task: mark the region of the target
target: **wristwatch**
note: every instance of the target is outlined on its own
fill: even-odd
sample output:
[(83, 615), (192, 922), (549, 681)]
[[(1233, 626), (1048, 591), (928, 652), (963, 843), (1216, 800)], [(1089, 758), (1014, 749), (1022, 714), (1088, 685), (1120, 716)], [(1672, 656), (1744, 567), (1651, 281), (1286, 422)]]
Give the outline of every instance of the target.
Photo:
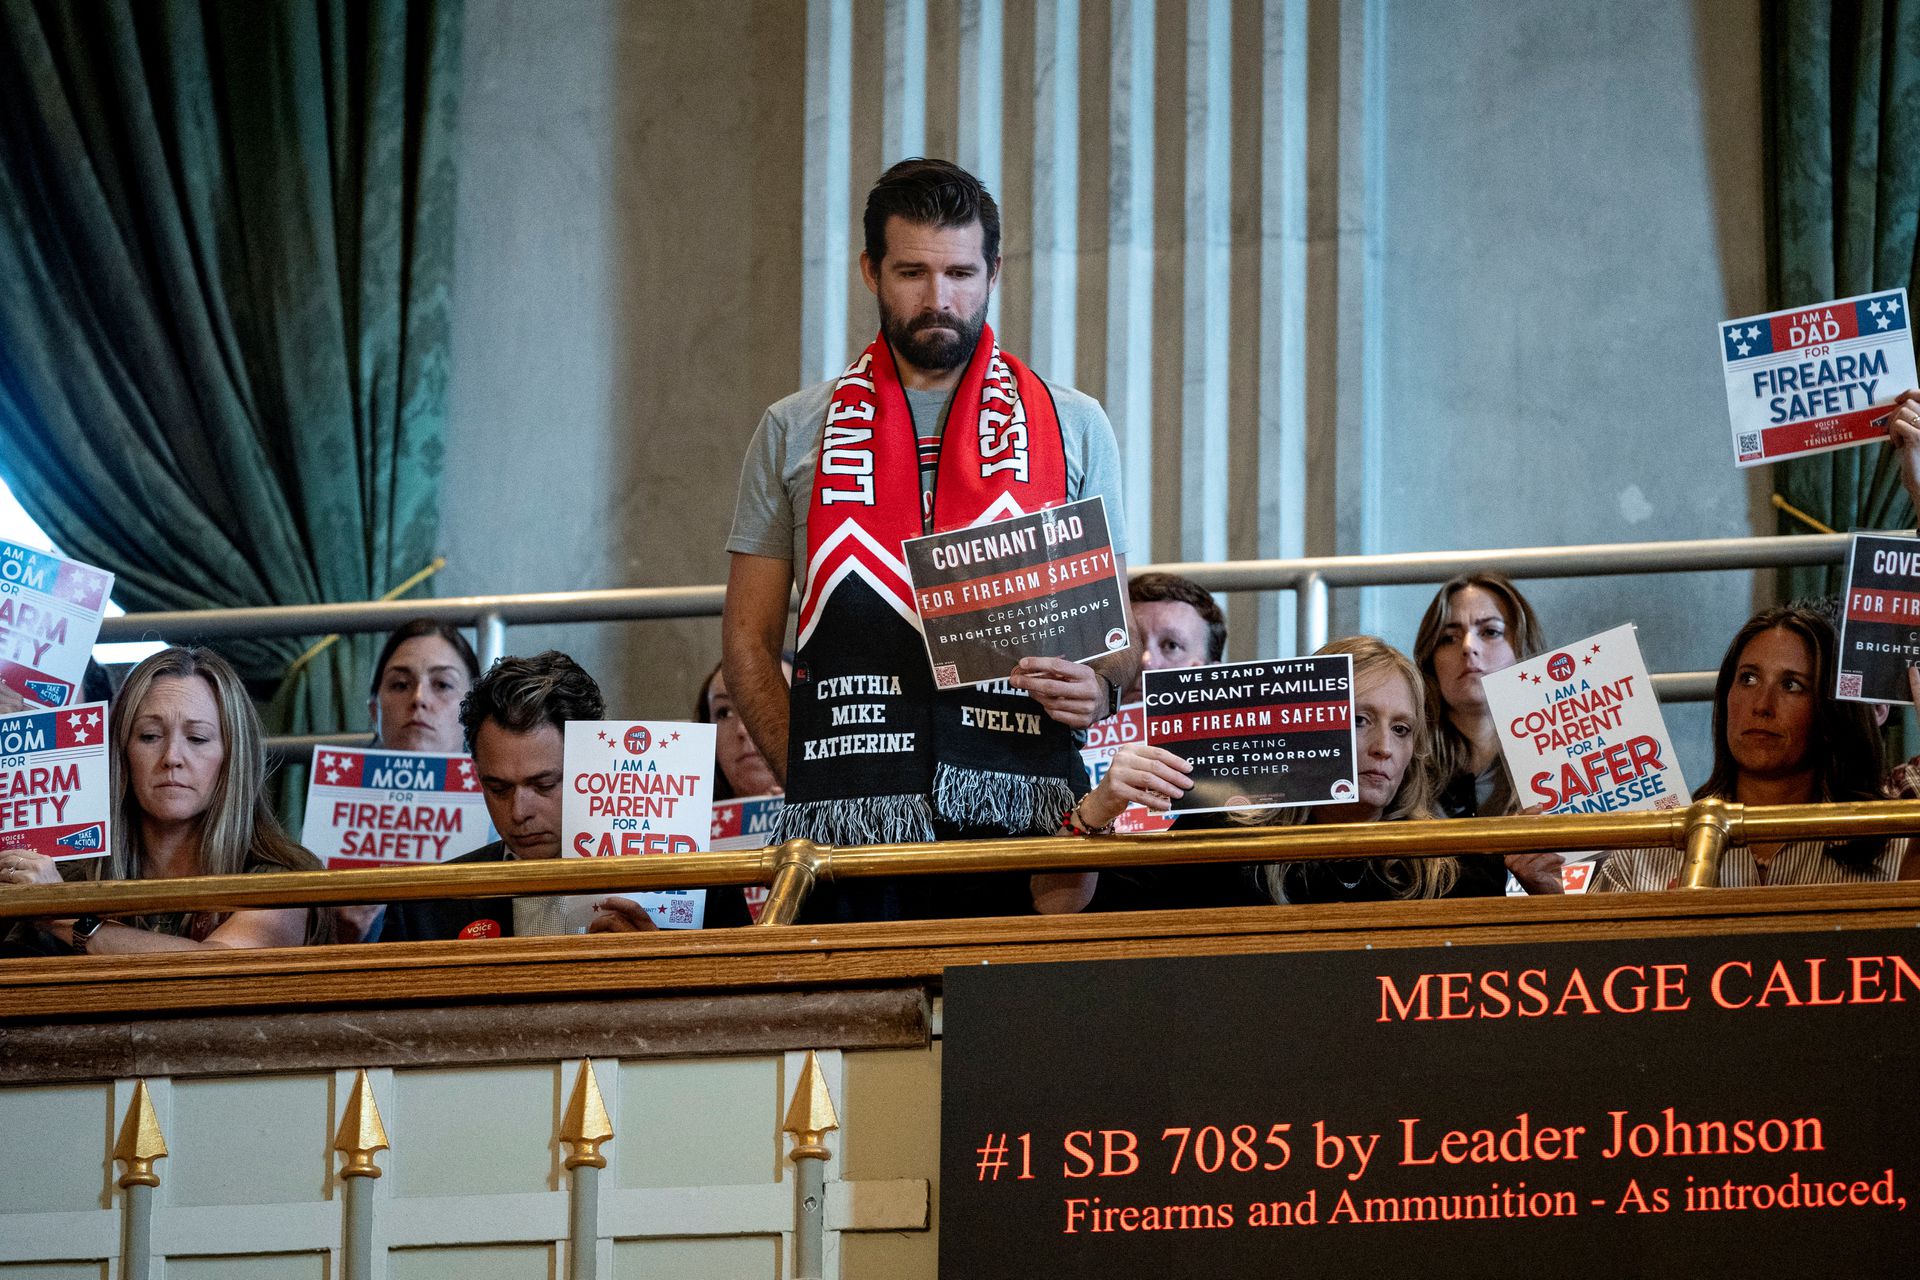
[(74, 953), (85, 954), (93, 937), (99, 932), (105, 922), (102, 918), (96, 915), (89, 914), (76, 918), (71, 928), (71, 946)]
[(1116, 714), (1121, 704), (1122, 691), (1120, 686), (1102, 673), (1101, 678), (1106, 688), (1108, 700), (1106, 714), (1103, 718), (1109, 718)]

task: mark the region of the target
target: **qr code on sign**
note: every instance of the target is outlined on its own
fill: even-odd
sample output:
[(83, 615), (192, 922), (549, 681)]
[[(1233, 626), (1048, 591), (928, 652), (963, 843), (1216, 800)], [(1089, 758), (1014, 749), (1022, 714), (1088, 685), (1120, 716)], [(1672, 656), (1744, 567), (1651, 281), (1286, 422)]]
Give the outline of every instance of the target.
[(672, 901), (668, 905), (668, 921), (669, 925), (686, 926), (692, 926), (694, 922), (693, 904), (689, 901), (681, 899)]
[(1861, 698), (1863, 693), (1863, 673), (1855, 672), (1843, 672), (1839, 675), (1838, 684), (1838, 696), (1842, 698)]
[(1762, 450), (1761, 438), (1758, 432), (1739, 433), (1737, 449), (1739, 455), (1743, 458), (1760, 454)]
[(960, 684), (957, 673), (957, 665), (953, 663), (942, 663), (934, 665), (934, 672), (937, 687), (943, 689), (956, 688)]

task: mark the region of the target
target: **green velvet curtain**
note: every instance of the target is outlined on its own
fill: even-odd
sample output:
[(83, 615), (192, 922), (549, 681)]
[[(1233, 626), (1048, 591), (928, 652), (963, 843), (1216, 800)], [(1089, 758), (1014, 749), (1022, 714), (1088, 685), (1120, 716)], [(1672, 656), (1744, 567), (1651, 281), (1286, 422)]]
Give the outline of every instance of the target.
[[(425, 566), (436, 540), (446, 395), (460, 0), (0, 0), (0, 466), (25, 507), (67, 553), (117, 573), (116, 596), (132, 611), (363, 600), (377, 597)], [(218, 643), (259, 688), (278, 688), (268, 723), (289, 732), (363, 728), (372, 639), (335, 644), (286, 679), (308, 639)]]
[[(1772, 194), (1776, 237), (1771, 306), (1778, 309), (1901, 286), (1920, 295), (1920, 276), (1916, 276), (1916, 224), (1920, 219), (1920, 0), (1866, 0), (1860, 3), (1819, 0), (1775, 0), (1768, 9)], [(1775, 489), (1788, 502), (1833, 529), (1910, 527), (1915, 515), (1896, 478), (1890, 448), (1879, 446), (1844, 450), (1777, 465)], [(1823, 596), (1840, 591), (1843, 569), (1811, 568), (1783, 571), (1783, 599)], [(1780, 533), (1809, 533), (1807, 524), (1782, 511)]]

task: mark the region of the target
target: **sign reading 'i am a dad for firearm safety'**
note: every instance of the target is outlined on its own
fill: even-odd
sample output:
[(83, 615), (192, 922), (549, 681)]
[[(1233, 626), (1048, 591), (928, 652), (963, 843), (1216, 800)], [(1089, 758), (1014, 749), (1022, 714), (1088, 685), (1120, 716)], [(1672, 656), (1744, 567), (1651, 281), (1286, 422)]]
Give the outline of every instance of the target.
[(1720, 327), (1724, 373), (1737, 465), (1745, 467), (1884, 440), (1889, 403), (1901, 392), (1917, 385), (1904, 288), (1723, 322)]
[(0, 850), (26, 850), (64, 861), (103, 856), (109, 852), (111, 797), (107, 740), (107, 704), (93, 702), (54, 711), (20, 714), (0, 719)]
[(1297, 658), (1145, 672), (1146, 741), (1181, 756), (1192, 765), (1192, 788), (1172, 803), (1173, 813), (1288, 807), (1353, 801), (1357, 796), (1350, 655), (1332, 654)]
[(1920, 663), (1920, 538), (1861, 534), (1852, 538), (1842, 611), (1836, 696), (1846, 700), (1903, 703), (1911, 698), (1906, 669)]
[(1000, 521), (908, 540), (903, 545), (925, 641), (937, 687), (947, 689), (1006, 679), (1022, 657), (1062, 657), (1079, 662), (1127, 648), (1126, 593), (1113, 550), (1103, 500), (1095, 497)]
[(977, 1280), (1215, 1280), (1222, 1277), (1420, 1277), (1424, 1280), (1754, 1280), (1911, 1280), (1920, 1230), (1920, 1112), (1894, 1083), (1920, 1070), (1920, 942), (1913, 928), (1403, 948), (1079, 963), (970, 965), (944, 972), (939, 1274)]

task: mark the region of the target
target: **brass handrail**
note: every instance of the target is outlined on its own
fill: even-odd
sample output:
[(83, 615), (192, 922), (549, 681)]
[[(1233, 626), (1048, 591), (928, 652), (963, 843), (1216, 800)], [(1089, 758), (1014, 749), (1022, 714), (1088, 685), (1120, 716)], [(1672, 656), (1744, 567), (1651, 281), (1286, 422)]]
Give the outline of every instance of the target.
[(1797, 806), (1750, 806), (1705, 799), (1686, 809), (1597, 815), (1537, 816), (1285, 827), (1260, 826), (1135, 836), (1042, 836), (840, 848), (798, 840), (759, 850), (311, 872), (38, 885), (0, 890), (0, 920), (343, 904), (447, 898), (651, 890), (696, 886), (773, 885), (761, 923), (791, 924), (813, 883), (870, 877), (974, 872), (1065, 871), (1232, 862), (1310, 861), (1579, 849), (1670, 848), (1687, 850), (1681, 881), (1687, 888), (1717, 885), (1720, 854), (1730, 845), (1920, 833), (1920, 800)]

